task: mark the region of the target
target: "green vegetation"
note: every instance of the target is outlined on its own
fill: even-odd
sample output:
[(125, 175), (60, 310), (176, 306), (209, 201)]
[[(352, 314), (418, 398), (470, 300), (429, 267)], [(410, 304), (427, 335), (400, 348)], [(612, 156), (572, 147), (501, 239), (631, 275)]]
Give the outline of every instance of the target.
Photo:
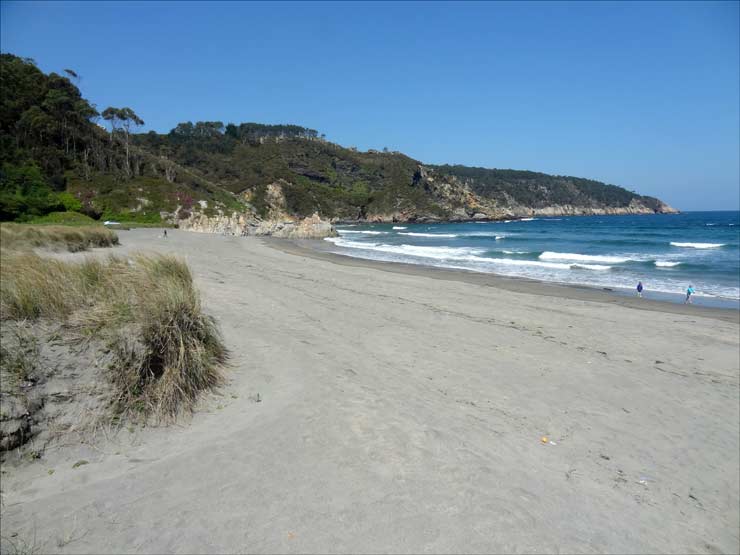
[(95, 247), (109, 247), (118, 244), (119, 240), (117, 235), (112, 231), (101, 226), (73, 227), (49, 225), (32, 225), (8, 223), (2, 223), (0, 227), (0, 247), (3, 251), (3, 257), (6, 251), (37, 248), (45, 248), (75, 252), (86, 250)]
[(86, 215), (77, 212), (72, 211), (68, 212), (53, 212), (49, 213), (44, 216), (33, 219), (28, 223), (36, 225), (68, 225), (72, 226), (97, 225), (100, 223)]
[(286, 204), (279, 209), (300, 217), (318, 211), (323, 217), (353, 219), (400, 213), (446, 218), (469, 198), (466, 184), (479, 199), (472, 201), (471, 210), (484, 204), (500, 207), (513, 206), (540, 208), (556, 204), (586, 207), (626, 207), (635, 199), (659, 211), (660, 201), (593, 180), (523, 171), (447, 166), (421, 168), (421, 163), (398, 152), (360, 151), (330, 143), (317, 130), (290, 124), (228, 123), (217, 121), (182, 122), (166, 134), (135, 132), (145, 121), (131, 108), (108, 107), (99, 113), (81, 94), (73, 82), (78, 75), (72, 70), (44, 75), (31, 60), (0, 53), (0, 84), (4, 93), (0, 105), (0, 220), (30, 221), (54, 212), (70, 211), (82, 213), (92, 218), (158, 225), (163, 219), (186, 218), (198, 210), (210, 216), (222, 211), (254, 212), (266, 217), (275, 208), (266, 194), (268, 185), (280, 182)]
[(434, 167), (440, 174), (457, 178), (470, 186), (475, 193), (487, 198), (507, 198), (518, 204), (538, 208), (554, 205), (594, 206), (627, 207), (633, 199), (642, 199), (646, 198), (619, 187), (588, 179), (566, 176), (557, 176), (534, 172), (504, 169), (492, 169), (454, 165), (444, 165)]
[[(179, 259), (163, 256), (125, 258), (89, 259), (79, 262), (64, 262), (27, 253), (5, 253), (0, 271), (0, 317), (4, 320), (43, 319), (64, 324), (78, 339), (93, 338), (104, 343), (111, 352), (110, 378), (115, 387), (114, 409), (116, 413), (143, 420), (151, 418), (168, 420), (193, 407), (203, 392), (217, 386), (222, 380), (221, 368), (228, 356), (214, 321), (202, 313), (199, 297), (187, 265)], [(7, 362), (22, 370), (24, 362), (19, 363), (14, 359)]]
[[(32, 61), (9, 54), (0, 54), (0, 86), (3, 92), (0, 102), (0, 220), (29, 221), (53, 212), (71, 211), (80, 212), (97, 220), (111, 215), (119, 220), (154, 224), (161, 222), (160, 212), (172, 213), (179, 209), (184, 216), (201, 200), (206, 201), (210, 209), (249, 210), (248, 206), (226, 190), (200, 176), (197, 171), (184, 168), (158, 151), (152, 152), (135, 145), (135, 129), (144, 123), (133, 109), (109, 107), (99, 113), (81, 94), (70, 78), (76, 79), (74, 70), (65, 70), (66, 76), (53, 73), (45, 76)], [(110, 132), (98, 124), (101, 119), (109, 125)]]

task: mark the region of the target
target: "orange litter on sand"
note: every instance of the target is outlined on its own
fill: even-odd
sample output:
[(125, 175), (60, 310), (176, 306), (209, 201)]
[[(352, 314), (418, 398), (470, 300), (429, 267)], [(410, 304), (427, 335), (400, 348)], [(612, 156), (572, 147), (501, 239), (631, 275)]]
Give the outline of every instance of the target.
[(546, 444), (550, 441), (549, 440), (547, 436), (542, 436), (541, 438), (541, 442), (544, 444)]

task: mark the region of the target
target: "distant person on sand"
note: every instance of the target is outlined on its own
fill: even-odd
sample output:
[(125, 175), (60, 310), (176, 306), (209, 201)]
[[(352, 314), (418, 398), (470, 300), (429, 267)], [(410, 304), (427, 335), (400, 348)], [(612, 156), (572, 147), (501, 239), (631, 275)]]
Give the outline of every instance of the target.
[(166, 240), (167, 236), (167, 231), (166, 229), (162, 230), (164, 231), (164, 234), (163, 235)]
[(638, 296), (639, 297), (641, 298), (642, 296), (643, 289), (643, 285), (641, 281), (638, 281), (637, 287), (636, 288)]
[(690, 284), (687, 289), (686, 291), (686, 295), (685, 304), (692, 304), (692, 300), (691, 297), (695, 292), (695, 288), (694, 290), (693, 285)]

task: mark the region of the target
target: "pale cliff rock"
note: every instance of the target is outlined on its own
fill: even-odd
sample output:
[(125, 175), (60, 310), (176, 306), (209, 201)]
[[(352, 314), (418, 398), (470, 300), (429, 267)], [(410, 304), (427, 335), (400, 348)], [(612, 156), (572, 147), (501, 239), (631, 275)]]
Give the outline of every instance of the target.
[(336, 230), (329, 221), (321, 219), (317, 213), (311, 216), (298, 221), (288, 220), (260, 220), (250, 214), (234, 213), (230, 215), (222, 214), (210, 216), (200, 213), (194, 213), (189, 218), (178, 220), (178, 227), (184, 230), (205, 233), (211, 233), (241, 236), (269, 236), (296, 239), (316, 239), (339, 236)]
[(637, 215), (644, 214), (665, 213), (667, 214), (678, 213), (678, 211), (670, 206), (658, 200), (656, 206), (652, 207), (634, 198), (627, 207), (598, 207), (563, 205), (553, 205), (541, 208), (514, 207), (511, 212), (514, 217), (543, 216), (559, 216), (600, 215)]

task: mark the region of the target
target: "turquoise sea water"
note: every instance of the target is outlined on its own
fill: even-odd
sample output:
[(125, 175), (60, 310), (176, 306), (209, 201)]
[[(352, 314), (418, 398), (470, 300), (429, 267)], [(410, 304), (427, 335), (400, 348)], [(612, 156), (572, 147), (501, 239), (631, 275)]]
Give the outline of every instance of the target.
[(356, 257), (461, 269), (564, 283), (604, 287), (630, 292), (641, 279), (648, 297), (679, 300), (688, 285), (693, 284), (697, 292), (696, 302), (736, 307), (740, 298), (740, 211), (726, 212), (694, 212), (672, 215), (554, 217), (495, 222), (420, 224), (338, 225), (340, 237), (327, 239), (335, 252)]

